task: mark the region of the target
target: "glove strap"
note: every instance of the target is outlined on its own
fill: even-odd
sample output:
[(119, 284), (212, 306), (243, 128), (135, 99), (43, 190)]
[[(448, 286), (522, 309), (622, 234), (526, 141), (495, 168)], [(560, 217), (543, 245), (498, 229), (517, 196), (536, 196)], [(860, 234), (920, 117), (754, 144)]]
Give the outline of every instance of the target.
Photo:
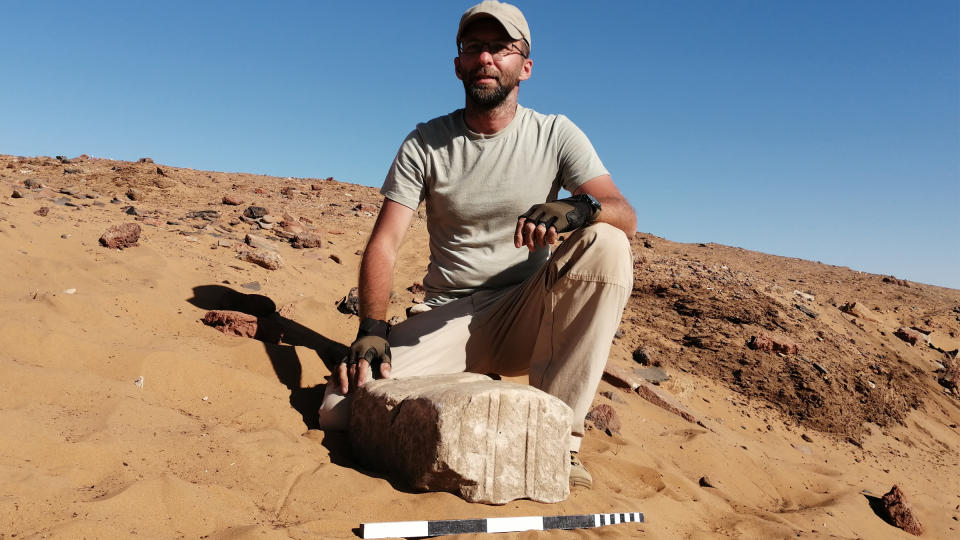
[(357, 339), (367, 336), (377, 336), (386, 339), (389, 332), (390, 326), (386, 321), (370, 318), (363, 318), (360, 323), (357, 335)]

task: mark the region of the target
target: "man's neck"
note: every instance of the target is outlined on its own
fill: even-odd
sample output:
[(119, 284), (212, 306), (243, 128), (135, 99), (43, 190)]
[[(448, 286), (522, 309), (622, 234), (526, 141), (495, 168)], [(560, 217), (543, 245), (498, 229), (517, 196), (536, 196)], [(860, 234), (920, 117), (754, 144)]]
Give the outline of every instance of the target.
[(477, 133), (488, 135), (497, 133), (506, 127), (512, 121), (516, 114), (517, 108), (517, 98), (515, 93), (506, 98), (503, 103), (492, 109), (482, 109), (471, 102), (469, 98), (467, 100), (464, 115), (464, 119), (469, 129)]

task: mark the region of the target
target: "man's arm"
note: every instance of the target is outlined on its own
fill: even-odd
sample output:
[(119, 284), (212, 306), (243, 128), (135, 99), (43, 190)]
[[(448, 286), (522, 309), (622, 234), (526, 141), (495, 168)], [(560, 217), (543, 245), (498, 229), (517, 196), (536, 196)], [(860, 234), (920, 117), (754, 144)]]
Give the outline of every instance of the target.
[[(593, 222), (601, 222), (610, 224), (622, 230), (628, 237), (632, 237), (636, 230), (636, 217), (635, 212), (619, 191), (609, 175), (602, 175), (589, 180), (574, 191), (574, 195), (591, 195), (599, 201), (601, 206), (600, 212), (593, 218)], [(543, 222), (537, 223), (537, 216), (529, 215), (541, 206), (536, 204), (528, 213), (518, 218), (515, 236), (515, 247), (525, 246), (532, 251), (548, 244), (554, 244), (558, 239), (559, 233), (556, 227), (552, 226), (548, 228)], [(560, 214), (567, 211), (563, 209)]]
[[(368, 318), (383, 321), (386, 317), (387, 307), (393, 282), (393, 275), (398, 252), (414, 214), (414, 210), (389, 199), (385, 199), (362, 257), (359, 280), (360, 316), (362, 321)], [(362, 385), (373, 378), (370, 363), (365, 359), (361, 358), (355, 367), (343, 363), (337, 368), (342, 391), (345, 395), (351, 389)], [(391, 364), (382, 362), (380, 369), (382, 378), (389, 377)]]

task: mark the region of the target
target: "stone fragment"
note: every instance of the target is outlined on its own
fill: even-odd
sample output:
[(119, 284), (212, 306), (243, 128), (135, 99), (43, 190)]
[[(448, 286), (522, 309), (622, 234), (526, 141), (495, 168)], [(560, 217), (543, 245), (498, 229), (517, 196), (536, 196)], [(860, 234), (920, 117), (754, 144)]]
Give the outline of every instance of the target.
[(713, 482), (706, 476), (704, 476), (700, 478), (698, 482), (701, 487), (712, 488), (716, 487), (715, 486)]
[(839, 307), (840, 311), (861, 319), (875, 321), (875, 318), (871, 315), (869, 310), (862, 304), (855, 301), (851, 301), (843, 304)]
[(233, 195), (228, 195), (222, 196), (222, 203), (226, 205), (237, 206), (243, 204), (243, 200)]
[(47, 216), (49, 214), (50, 208), (46, 206), (43, 206), (34, 211), (34, 214), (43, 217)]
[(268, 214), (268, 210), (266, 208), (258, 206), (248, 206), (244, 211), (243, 216), (252, 219), (258, 219)]
[(882, 281), (885, 283), (890, 283), (905, 287), (909, 287), (909, 283), (908, 281), (896, 278), (893, 276), (882, 277)]
[(12, 194), (9, 196), (12, 198), (23, 198), (23, 194), (20, 190), (16, 189), (13, 189)]
[(395, 473), (413, 489), (452, 492), (471, 502), (503, 504), (521, 497), (547, 503), (563, 501), (569, 494), (569, 438), (572, 410), (560, 400), (530, 386), (493, 380), (479, 374), (460, 373), (455, 374), (370, 381), (357, 390), (351, 406), (349, 434), (355, 457), (372, 468)]
[(641, 368), (635, 368), (634, 372), (647, 381), (651, 383), (657, 384), (668, 381), (670, 377), (665, 370), (659, 367), (645, 367)]
[(329, 259), (338, 264), (342, 264), (340, 257), (335, 254), (329, 254)]
[(240, 256), (242, 260), (253, 263), (270, 270), (279, 270), (283, 265), (283, 261), (281, 256), (277, 253), (268, 249), (251, 249), (242, 252)]
[(44, 186), (40, 181), (33, 179), (27, 179), (23, 181), (24, 186), (30, 189), (38, 189)]
[(635, 391), (640, 396), (651, 403), (680, 417), (689, 422), (705, 427), (707, 426), (684, 406), (672, 396), (663, 390), (645, 381), (641, 381)]
[(960, 394), (960, 362), (955, 360), (946, 366), (942, 375), (938, 379), (939, 383), (948, 389), (956, 393)]
[(312, 231), (304, 231), (295, 235), (291, 243), (292, 247), (300, 249), (307, 248), (318, 248), (322, 246), (322, 238), (319, 233)]
[(814, 319), (818, 317), (819, 313), (808, 307), (802, 304), (794, 304), (794, 307), (809, 317)]
[(214, 310), (206, 313), (203, 319), (203, 323), (229, 335), (252, 338), (271, 343), (279, 343), (282, 338), (282, 330), (278, 323), (265, 317), (259, 317), (238, 311), (222, 310)]
[(629, 371), (618, 366), (611, 365), (607, 365), (604, 370), (602, 378), (614, 386), (627, 389), (634, 390), (640, 385), (640, 381)]
[(259, 282), (255, 281), (251, 282), (247, 283), (241, 284), (241, 287), (251, 290), (255, 291), (259, 291), (261, 290), (261, 286)]
[(898, 486), (894, 485), (889, 492), (884, 495), (881, 499), (881, 516), (889, 523), (911, 534), (918, 536), (923, 533), (923, 526), (913, 513), (911, 506), (907, 502), (904, 494)]
[(246, 234), (244, 242), (248, 245), (256, 249), (274, 250), (276, 246), (273, 242), (262, 237), (250, 234)]
[(632, 356), (633, 359), (640, 364), (645, 366), (650, 364), (651, 358), (648, 350), (643, 347), (639, 347), (633, 351)]
[(617, 403), (626, 403), (626, 401), (622, 398), (618, 394), (611, 391), (600, 391), (599, 393), (600, 395)]
[(906, 327), (902, 327), (894, 332), (894, 335), (904, 341), (912, 345), (916, 345), (919, 341), (923, 341), (923, 335), (912, 328)]
[(349, 291), (347, 295), (338, 302), (338, 311), (345, 314), (359, 315), (359, 289), (356, 287), (352, 287)]
[(761, 333), (757, 336), (752, 336), (748, 346), (753, 349), (765, 352), (777, 352), (785, 354), (796, 354), (800, 351), (798, 345), (792, 340), (782, 335)]
[(67, 168), (63, 168), (63, 174), (79, 174), (83, 171), (79, 168), (75, 167), (71, 167)]
[(114, 248), (121, 249), (136, 246), (138, 242), (141, 231), (140, 225), (136, 223), (124, 223), (109, 227), (98, 240), (104, 246), (112, 249)]
[(144, 164), (145, 163), (154, 163), (154, 159), (148, 157), (138, 158), (138, 163)]
[(591, 422), (595, 428), (608, 434), (619, 434), (622, 426), (620, 419), (615, 409), (608, 404), (602, 403), (592, 407), (586, 416), (585, 420)]
[(199, 210), (197, 211), (192, 211), (188, 212), (185, 216), (187, 218), (195, 218), (204, 219), (208, 221), (214, 221), (220, 218), (220, 212), (215, 210)]
[(811, 302), (815, 300), (815, 296), (798, 290), (793, 290), (793, 294), (802, 298), (803, 299)]
[(165, 175), (165, 171), (162, 168), (158, 167), (156, 169), (156, 173), (159, 175), (163, 176)]
[(260, 222), (268, 224), (274, 224), (278, 223), (282, 221), (282, 217), (276, 216), (278, 215), (268, 213), (260, 218)]
[(144, 195), (143, 191), (132, 187), (127, 190), (125, 194), (130, 200), (137, 201), (141, 201), (144, 199)]

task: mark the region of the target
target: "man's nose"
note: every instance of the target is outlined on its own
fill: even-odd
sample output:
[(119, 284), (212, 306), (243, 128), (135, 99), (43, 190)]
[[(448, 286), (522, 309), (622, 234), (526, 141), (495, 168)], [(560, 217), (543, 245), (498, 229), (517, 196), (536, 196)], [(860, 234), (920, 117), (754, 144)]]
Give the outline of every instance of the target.
[(484, 47), (478, 57), (478, 62), (484, 65), (488, 65), (494, 63), (494, 59), (493, 54), (489, 51), (487, 47)]

